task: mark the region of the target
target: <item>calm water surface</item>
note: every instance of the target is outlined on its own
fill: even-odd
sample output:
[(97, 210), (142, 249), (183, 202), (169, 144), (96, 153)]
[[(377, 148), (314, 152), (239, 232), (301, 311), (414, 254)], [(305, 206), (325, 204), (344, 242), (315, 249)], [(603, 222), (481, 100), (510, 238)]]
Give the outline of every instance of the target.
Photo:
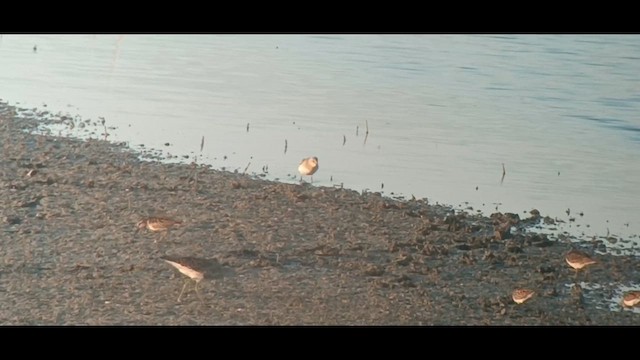
[[(155, 148), (182, 161), (192, 161), (194, 157), (215, 167), (260, 174), (266, 171), (266, 178), (294, 183), (300, 158), (317, 155), (321, 169), (313, 176), (315, 186), (343, 185), (356, 190), (381, 191), (387, 196), (404, 195), (490, 213), (496, 210), (514, 212), (524, 217), (532, 209), (566, 222), (557, 228), (583, 238), (613, 233), (631, 242), (616, 245), (639, 248), (640, 114), (640, 36), (626, 35), (5, 35), (0, 38), (0, 98), (12, 104), (95, 120), (103, 116), (111, 130), (109, 140), (128, 142), (134, 148)], [(62, 127), (53, 130), (65, 135), (99, 137), (88, 129)], [(201, 136), (206, 142), (200, 154)], [(502, 183), (503, 163), (507, 172)]]

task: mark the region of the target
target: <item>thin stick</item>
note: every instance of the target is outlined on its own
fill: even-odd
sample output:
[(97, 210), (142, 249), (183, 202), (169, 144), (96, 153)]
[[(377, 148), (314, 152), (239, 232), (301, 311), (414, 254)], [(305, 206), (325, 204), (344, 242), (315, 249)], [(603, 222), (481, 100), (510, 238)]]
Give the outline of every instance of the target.
[(342, 143), (343, 147), (346, 143), (346, 135), (343, 135), (343, 145)]
[(500, 184), (502, 185), (503, 182), (506, 174), (506, 172), (505, 167), (503, 162), (502, 164), (503, 172)]
[(109, 134), (107, 132), (106, 122), (104, 118), (105, 117), (101, 117), (101, 124), (103, 125), (104, 129), (104, 140), (106, 141)]
[(247, 173), (246, 172), (251, 163), (250, 161), (245, 168), (243, 172), (243, 175)]
[(369, 133), (368, 120), (366, 120), (366, 128), (365, 137), (364, 139), (363, 146), (367, 144), (366, 143), (368, 136)]
[(200, 294), (198, 290), (198, 288), (199, 282), (197, 281), (196, 280), (195, 289), (196, 294), (199, 299), (201, 303), (201, 305), (204, 305), (204, 300)]
[(285, 140), (284, 154), (286, 154), (288, 146), (287, 140), (285, 139)]
[(200, 148), (200, 152), (204, 151), (203, 150), (205, 138), (203, 134), (201, 141)]

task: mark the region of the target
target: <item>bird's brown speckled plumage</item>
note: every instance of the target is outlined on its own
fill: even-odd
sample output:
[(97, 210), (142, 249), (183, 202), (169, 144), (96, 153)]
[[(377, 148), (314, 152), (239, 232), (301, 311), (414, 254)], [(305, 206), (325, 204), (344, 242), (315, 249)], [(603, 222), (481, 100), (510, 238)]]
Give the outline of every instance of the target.
[(137, 224), (135, 233), (136, 235), (141, 229), (146, 229), (152, 232), (163, 232), (162, 237), (166, 237), (169, 230), (175, 227), (182, 225), (183, 223), (182, 221), (174, 220), (169, 218), (159, 217), (151, 217), (140, 220)]
[(567, 253), (565, 257), (566, 262), (574, 269), (579, 270), (589, 265), (595, 264), (597, 262), (592, 259), (589, 255), (581, 251), (573, 249)]
[(625, 307), (632, 307), (637, 306), (640, 302), (640, 291), (629, 291), (623, 295), (622, 301), (622, 305)]
[(534, 291), (527, 289), (515, 289), (512, 293), (512, 298), (517, 304), (521, 304), (523, 303), (532, 297), (535, 293)]

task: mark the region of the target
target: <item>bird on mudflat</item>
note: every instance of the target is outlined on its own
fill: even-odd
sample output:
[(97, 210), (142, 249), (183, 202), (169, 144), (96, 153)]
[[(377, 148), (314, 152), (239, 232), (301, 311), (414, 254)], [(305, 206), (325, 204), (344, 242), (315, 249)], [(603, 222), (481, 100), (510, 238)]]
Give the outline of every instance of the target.
[(581, 251), (573, 249), (566, 254), (565, 259), (570, 266), (576, 270), (576, 278), (578, 274), (578, 271), (590, 265), (598, 263), (587, 254)]
[(313, 182), (313, 178), (312, 175), (317, 171), (319, 167), (318, 162), (318, 158), (314, 156), (313, 157), (309, 157), (302, 160), (298, 166), (298, 170), (301, 175), (300, 181), (302, 181), (302, 177), (305, 176), (310, 176), (311, 178), (311, 182)]
[(202, 303), (203, 301), (198, 290), (198, 285), (205, 277), (210, 278), (218, 278), (224, 276), (224, 271), (223, 266), (219, 263), (217, 259), (208, 259), (193, 257), (165, 256), (160, 258), (175, 268), (181, 273), (188, 276), (177, 300), (179, 303), (189, 281), (193, 280), (195, 283), (195, 292)]
[(512, 300), (518, 304), (522, 304), (523, 303), (532, 297), (535, 293), (534, 291), (527, 289), (515, 289), (512, 293)]
[[(146, 228), (148, 230), (152, 232), (162, 232), (160, 239), (165, 238), (170, 230), (175, 227), (184, 224), (180, 221), (162, 217), (151, 217), (140, 220), (136, 225), (136, 229), (134, 235), (135, 235), (141, 230)], [(154, 242), (158, 242), (155, 239)]]
[(625, 307), (633, 307), (639, 304), (640, 304), (640, 291), (629, 291), (623, 295), (622, 301), (622, 305)]

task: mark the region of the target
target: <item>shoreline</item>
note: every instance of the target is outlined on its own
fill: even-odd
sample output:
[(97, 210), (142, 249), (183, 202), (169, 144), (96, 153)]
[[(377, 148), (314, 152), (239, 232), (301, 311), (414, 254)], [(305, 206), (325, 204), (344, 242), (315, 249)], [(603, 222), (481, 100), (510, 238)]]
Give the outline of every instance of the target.
[[(0, 301), (6, 304), (0, 312), (1, 323), (20, 325), (518, 325), (631, 325), (637, 322), (638, 311), (615, 308), (619, 285), (633, 287), (640, 274), (640, 261), (634, 256), (595, 253), (607, 247), (601, 239), (574, 244), (594, 256), (599, 263), (577, 279), (582, 291), (575, 290), (574, 271), (563, 261), (572, 244), (528, 231), (542, 217), (497, 213), (487, 216), (454, 211), (448, 206), (432, 205), (423, 200), (400, 200), (341, 188), (281, 183), (199, 165), (144, 161), (126, 146), (101, 140), (79, 140), (31, 133), (43, 120), (18, 117), (13, 106), (0, 102), (0, 121), (3, 156), (0, 165), (4, 233), (2, 267), (0, 271)], [(200, 286), (203, 303), (188, 289), (180, 302), (176, 301), (185, 277), (159, 258), (168, 255), (217, 258), (232, 274), (217, 280), (205, 279)], [(157, 237), (144, 231), (134, 237), (135, 223), (146, 216), (165, 216), (185, 222), (183, 226), (154, 243)], [(533, 288), (537, 294), (519, 306), (510, 299), (515, 287)]]

